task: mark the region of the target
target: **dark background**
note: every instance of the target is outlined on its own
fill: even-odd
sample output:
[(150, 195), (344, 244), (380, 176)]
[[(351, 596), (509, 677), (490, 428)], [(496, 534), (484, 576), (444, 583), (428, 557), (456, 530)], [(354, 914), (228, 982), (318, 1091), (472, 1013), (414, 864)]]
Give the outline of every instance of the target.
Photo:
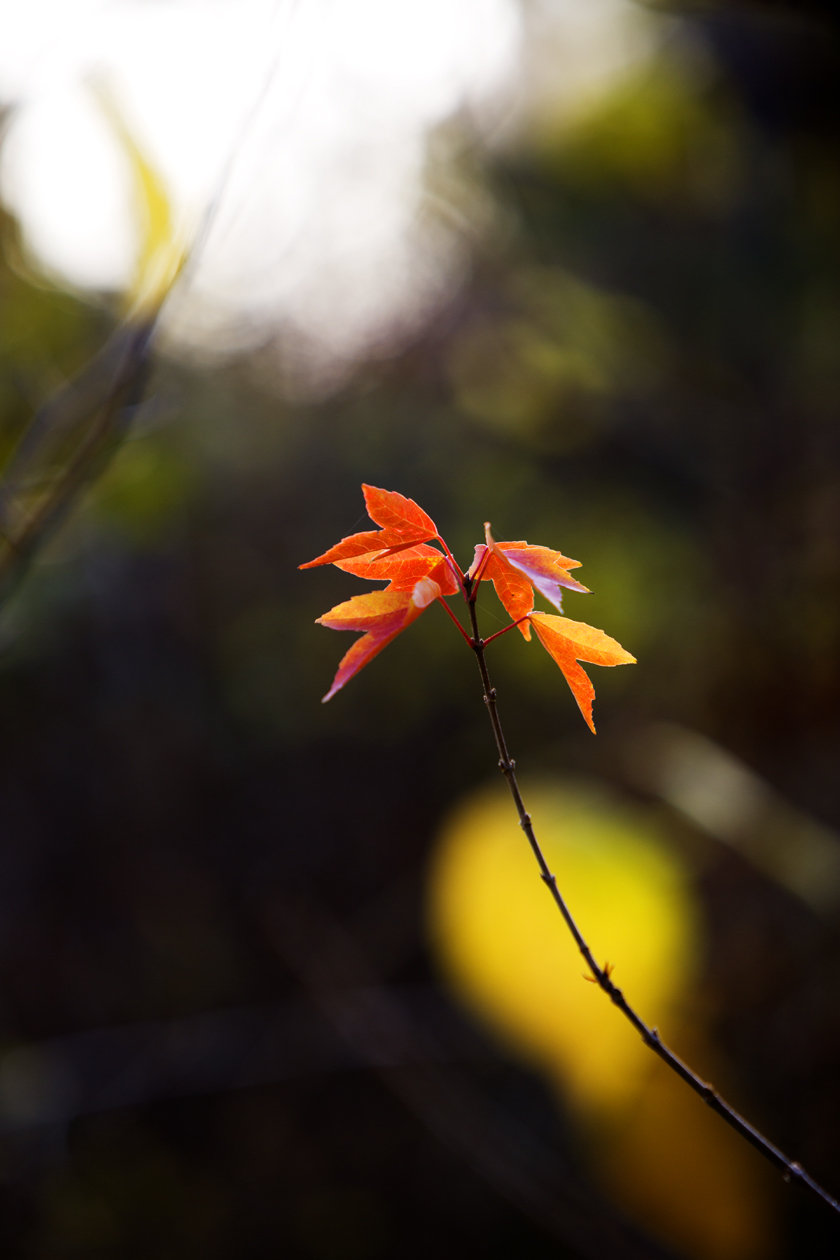
[[(584, 773), (635, 803), (654, 804), (676, 850), (702, 852), (695, 888), (704, 927), (701, 1000), (708, 1035), (728, 1064), (727, 1096), (831, 1190), (840, 1191), (840, 1031), (837, 861), (800, 896), (816, 827), (831, 849), (840, 821), (840, 432), (840, 189), (836, 27), (818, 9), (809, 25), (770, 5), (683, 14), (683, 29), (703, 50), (705, 73), (689, 76), (666, 54), (570, 130), (545, 125), (473, 173), (500, 208), (455, 299), (409, 347), (362, 364), (338, 393), (304, 403), (267, 384), (274, 345), (233, 363), (190, 365), (161, 352), (129, 438), (5, 603), (0, 642), (0, 1244), (11, 1257), (298, 1257), (315, 1260), (456, 1254), (489, 1257), (700, 1255), (673, 1225), (624, 1215), (601, 1186), (578, 1125), (546, 1084), (461, 1008), (427, 942), (424, 871), (439, 827), (463, 794), (493, 778), (495, 757), (472, 661), (441, 616), (429, 614), (324, 709), (318, 702), (348, 641), (311, 623), (356, 588), (332, 569), (298, 574), (297, 565), (363, 524), (360, 482), (401, 490), (429, 510), (465, 565), (489, 515), (500, 537), (529, 538), (581, 559), (596, 603), (567, 611), (608, 629), (640, 659), (634, 669), (596, 676), (599, 738), (590, 738), (550, 661), (504, 638), (493, 662), (516, 759), (532, 773)], [(87, 363), (111, 332), (108, 316), (5, 265), (0, 273), (0, 418), (7, 450), (58, 379)], [(767, 795), (734, 826), (696, 828), (670, 799), (653, 733), (694, 732), (756, 774)], [(819, 1257), (837, 1254), (838, 1222), (826, 1208), (771, 1177), (772, 1230), (751, 1254)], [(761, 862), (771, 821), (781, 826), (785, 869)], [(728, 814), (698, 761), (695, 784)], [(8, 259), (16, 258), (16, 224), (4, 222)]]

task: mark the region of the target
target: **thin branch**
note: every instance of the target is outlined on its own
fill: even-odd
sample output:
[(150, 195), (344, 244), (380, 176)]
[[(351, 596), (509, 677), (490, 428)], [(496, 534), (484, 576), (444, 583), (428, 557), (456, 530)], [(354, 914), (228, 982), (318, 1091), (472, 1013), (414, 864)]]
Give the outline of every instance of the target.
[[(472, 647), (472, 640), (463, 627), (461, 623), (443, 596), (439, 596), (437, 602), (441, 605), (455, 625), (469, 646)], [(459, 581), (461, 577), (459, 570)]]
[(527, 620), (530, 614), (526, 614), (512, 621), (501, 629), (488, 636), (483, 642), (484, 648), (490, 643), (507, 633), (518, 626), (523, 622)]
[(463, 583), (463, 576), (460, 568), (445, 540), (438, 534), (435, 540), (439, 543), (447, 559), (452, 573), (459, 585)]
[(596, 961), (573, 917), (537, 840), (530, 816), (525, 807), (515, 774), (515, 763), (509, 753), (499, 716), (496, 691), (491, 682), (485, 656), (486, 642), (479, 633), (473, 585), (469, 580), (462, 580), (469, 610), (473, 636), (471, 644), (477, 660), (483, 688), (483, 697), (489, 716), (499, 757), (499, 768), (507, 782), (519, 816), (519, 823), (527, 838), (540, 870), (540, 875), (588, 967), (593, 979), (636, 1030), (646, 1045), (715, 1112), (734, 1130), (782, 1173), (785, 1179), (802, 1185), (836, 1213), (840, 1214), (840, 1203), (813, 1179), (798, 1162), (793, 1161), (728, 1104), (712, 1086), (703, 1080), (661, 1040), (658, 1030), (643, 1021), (611, 979), (609, 965), (602, 968)]

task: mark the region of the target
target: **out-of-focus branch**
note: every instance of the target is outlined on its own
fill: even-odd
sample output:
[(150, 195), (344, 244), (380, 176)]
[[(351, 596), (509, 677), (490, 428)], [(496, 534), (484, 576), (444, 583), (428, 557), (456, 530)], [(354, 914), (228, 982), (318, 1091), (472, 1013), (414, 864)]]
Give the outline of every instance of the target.
[(4, 602), (52, 530), (57, 526), (76, 501), (80, 492), (100, 474), (124, 437), (144, 393), (148, 377), (150, 347), (155, 321), (119, 330), (90, 364), (37, 413), (0, 482), (0, 603)]
[(658, 723), (636, 732), (624, 758), (627, 772), (634, 785), (656, 795), (705, 834), (730, 848), (818, 914), (828, 918), (836, 916), (840, 898), (840, 838), (835, 831), (792, 804), (772, 786), (723, 747), (700, 734), (672, 723)]
[(0, 483), (0, 602), (8, 596), (51, 531), (59, 524), (85, 487), (100, 474), (122, 441), (143, 396), (148, 380), (151, 348), (162, 308), (189, 256), (175, 225), (170, 196), (158, 170), (142, 149), (108, 84), (96, 80), (89, 85), (118, 143), (134, 184), (138, 245), (134, 275), (124, 299), (124, 321), (94, 359), (36, 412), (4, 471)]

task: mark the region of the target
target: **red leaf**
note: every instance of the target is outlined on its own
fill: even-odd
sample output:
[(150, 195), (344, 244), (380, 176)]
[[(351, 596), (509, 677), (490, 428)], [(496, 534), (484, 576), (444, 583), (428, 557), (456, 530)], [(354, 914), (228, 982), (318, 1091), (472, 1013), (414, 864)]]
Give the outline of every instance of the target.
[(377, 524), (387, 529), (393, 529), (406, 536), (410, 533), (416, 541), (424, 541), (437, 537), (437, 528), (431, 518), (412, 500), (398, 493), (363, 484), (362, 488), (369, 516)]
[(437, 548), (424, 544), (417, 544), (397, 552), (379, 553), (335, 562), (337, 567), (358, 577), (373, 580), (390, 580), (390, 589), (399, 590), (411, 589), (422, 577), (433, 577), (440, 587), (442, 595), (456, 594), (460, 587), (448, 561)]
[(370, 518), (383, 528), (377, 531), (365, 531), (350, 535), (314, 559), (298, 567), (304, 569), (348, 559), (384, 553), (393, 554), (419, 543), (426, 542), (437, 537), (437, 529), (430, 517), (411, 500), (397, 493), (363, 485), (363, 491)]

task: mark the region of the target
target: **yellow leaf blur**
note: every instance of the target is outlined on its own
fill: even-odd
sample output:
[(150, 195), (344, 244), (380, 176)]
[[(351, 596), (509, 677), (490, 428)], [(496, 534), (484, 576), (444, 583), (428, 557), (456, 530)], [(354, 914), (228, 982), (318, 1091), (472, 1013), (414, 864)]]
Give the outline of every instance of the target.
[[(510, 801), (502, 787), (470, 798), (452, 817), (441, 836), (431, 875), (429, 912), (431, 929), (444, 969), (464, 1000), (524, 1056), (544, 1069), (561, 1075), (573, 1100), (610, 1109), (634, 1093), (650, 1053), (596, 986), (582, 982), (586, 968), (539, 879), (537, 867), (517, 825)], [(666, 1022), (676, 1009), (681, 985), (690, 985), (697, 947), (694, 905), (680, 865), (649, 831), (602, 800), (567, 788), (528, 786), (525, 796), (543, 848), (572, 911), (600, 961), (614, 964), (616, 982), (642, 1011), (655, 1011), (657, 1021)]]
[[(773, 1254), (772, 1209), (766, 1189), (773, 1173), (653, 1055), (596, 985), (584, 982), (589, 972), (544, 887), (504, 785), (468, 797), (445, 823), (432, 859), (428, 895), (429, 930), (442, 969), (460, 999), (522, 1059), (545, 1076), (577, 1119), (594, 1173), (618, 1204), (646, 1229), (697, 1260), (768, 1260)], [(523, 794), (544, 853), (577, 922), (601, 966), (610, 965), (613, 978), (642, 1017), (660, 1028), (666, 1041), (701, 1072), (718, 1071), (697, 1016), (685, 1023), (684, 995), (691, 994), (700, 959), (701, 927), (687, 871), (657, 832), (653, 813), (617, 802), (604, 793), (572, 784), (525, 784)]]
[(106, 83), (95, 79), (92, 89), (129, 165), (133, 179), (139, 235), (139, 246), (133, 282), (126, 296), (128, 319), (139, 322), (154, 319), (187, 259), (185, 243), (175, 227), (171, 198), (161, 173), (143, 149), (126, 119), (118, 102)]

